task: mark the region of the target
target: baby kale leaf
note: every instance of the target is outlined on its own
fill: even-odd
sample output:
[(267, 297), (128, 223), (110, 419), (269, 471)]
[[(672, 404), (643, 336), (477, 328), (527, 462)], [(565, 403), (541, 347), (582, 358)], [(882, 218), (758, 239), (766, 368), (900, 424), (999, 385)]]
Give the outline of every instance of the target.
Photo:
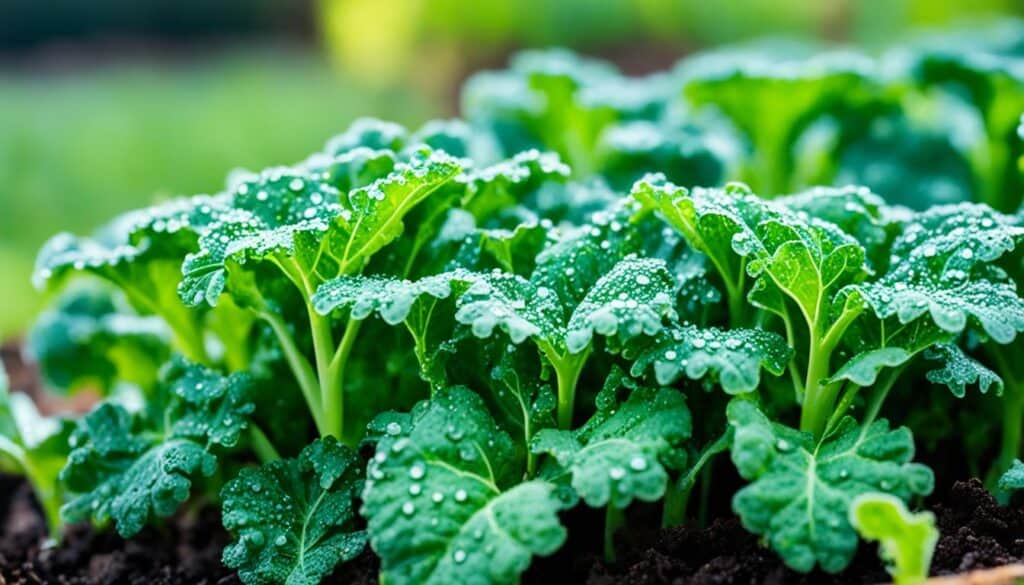
[(566, 532), (557, 519), (561, 506), (550, 483), (538, 480), (522, 482), (522, 463), (515, 455), (515, 441), (495, 424), (479, 396), (460, 386), (439, 390), (432, 399), (417, 404), (409, 414), (382, 414), (371, 427), (379, 436), (374, 457), (369, 464), (362, 514), (367, 519), (371, 545), (382, 559), (382, 576), (390, 583), (442, 584), (455, 582), (514, 583), (536, 555), (550, 555), (564, 543)]
[(939, 537), (934, 515), (930, 512), (910, 513), (901, 499), (882, 493), (866, 493), (855, 498), (851, 506), (850, 520), (859, 534), (867, 540), (879, 541), (879, 554), (887, 564), (887, 569), (893, 577), (895, 585), (914, 585), (927, 579), (934, 549)]
[[(533, 453), (550, 453), (570, 475), (572, 488), (590, 506), (624, 509), (636, 499), (649, 502), (656, 501), (664, 495), (668, 481), (668, 470), (681, 469), (687, 457), (682, 445), (691, 434), (691, 417), (682, 394), (671, 388), (656, 389), (640, 387), (619, 370), (614, 369), (596, 400), (596, 412), (583, 426), (575, 430), (542, 429), (534, 438), (531, 447)], [(625, 400), (620, 400), (619, 393), (629, 393)]]
[(213, 475), (217, 465), (216, 450), (236, 446), (253, 407), (247, 396), (248, 375), (236, 374), (225, 377), (212, 370), (177, 359), (166, 367), (160, 389), (163, 394), (148, 401), (145, 412), (133, 413), (116, 403), (103, 402), (80, 421), (70, 440), (72, 450), (60, 475), (73, 497), (60, 512), (69, 521), (79, 521), (90, 517), (100, 525), (113, 520), (119, 533), (126, 537), (137, 534), (151, 519), (170, 516), (189, 497), (192, 481), (198, 477)]
[(360, 271), (371, 256), (400, 235), (403, 229), (403, 217), (415, 206), (455, 175), (459, 168), (454, 160), (440, 152), (397, 164), (394, 171), (369, 185), (343, 194), (332, 186), (309, 176), (300, 169), (272, 169), (253, 179), (239, 184), (231, 195), (230, 210), (199, 240), (200, 251), (186, 258), (180, 294), (185, 301), (193, 305), (205, 302), (214, 305), (225, 289), (232, 271), (243, 270), (246, 262), (267, 261), (279, 267), (285, 276), (307, 295), (312, 295), (320, 281)]
[(224, 549), (223, 561), (226, 566), (238, 570), (240, 579), (248, 585), (283, 583), (291, 585), (316, 585), (338, 565), (355, 557), (365, 548), (367, 534), (357, 528), (355, 501), (363, 485), (361, 463), (355, 452), (329, 436), (309, 445), (294, 459), (272, 461), (258, 468), (244, 468), (237, 478), (227, 483), (222, 490), (224, 527), (237, 539)]
[(933, 475), (927, 467), (910, 462), (914, 452), (912, 436), (906, 428), (891, 430), (886, 420), (878, 420), (861, 429), (849, 416), (817, 443), (811, 435), (773, 423), (750, 401), (735, 398), (726, 412), (735, 431), (731, 457), (741, 475), (752, 483), (734, 494), (733, 507), (748, 530), (764, 536), (789, 567), (807, 573), (818, 564), (825, 572), (836, 573), (846, 567), (856, 550), (857, 536), (849, 520), (850, 508), (855, 497), (868, 492), (882, 492), (906, 500), (916, 495), (927, 495), (933, 488)]

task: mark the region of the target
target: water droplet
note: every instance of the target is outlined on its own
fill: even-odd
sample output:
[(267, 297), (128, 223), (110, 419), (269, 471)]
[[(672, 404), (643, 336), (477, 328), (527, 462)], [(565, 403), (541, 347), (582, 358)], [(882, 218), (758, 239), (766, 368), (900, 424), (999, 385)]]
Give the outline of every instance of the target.
[(467, 491), (460, 489), (455, 492), (454, 497), (457, 502), (465, 502), (468, 497)]
[(415, 511), (415, 505), (411, 502), (407, 502), (402, 505), (402, 512), (407, 516), (411, 516)]
[(421, 484), (412, 484), (408, 489), (410, 495), (416, 496), (420, 494), (422, 490)]
[(453, 555), (453, 560), (457, 563), (461, 564), (466, 561), (467, 553), (463, 550), (456, 550)]
[(415, 480), (422, 479), (425, 474), (425, 470), (422, 464), (415, 464), (410, 468), (409, 473), (409, 477)]
[(293, 191), (298, 191), (304, 189), (304, 181), (300, 178), (295, 178), (290, 181), (288, 187)]
[(636, 456), (631, 459), (629, 464), (631, 469), (638, 471), (642, 471), (646, 469), (648, 465), (647, 461), (644, 457), (640, 456)]
[(287, 538), (284, 534), (280, 534), (275, 540), (275, 545), (279, 546), (283, 546), (288, 543), (287, 542)]
[(609, 471), (609, 477), (613, 480), (620, 480), (625, 476), (626, 472), (623, 468), (619, 467), (612, 467)]
[(442, 502), (444, 498), (444, 495), (440, 492), (434, 492), (431, 497), (431, 499), (434, 503), (438, 503), (438, 504)]
[(385, 426), (385, 431), (388, 435), (395, 436), (401, 433), (401, 427), (398, 423), (394, 422), (390, 422)]

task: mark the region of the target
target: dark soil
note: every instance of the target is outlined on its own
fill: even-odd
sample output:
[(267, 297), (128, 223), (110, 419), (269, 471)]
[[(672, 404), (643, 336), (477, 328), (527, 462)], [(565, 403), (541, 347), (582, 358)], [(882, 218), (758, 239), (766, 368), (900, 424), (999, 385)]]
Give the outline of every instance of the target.
[[(527, 584), (639, 585), (832, 583), (843, 584), (881, 583), (889, 580), (872, 546), (863, 544), (849, 568), (837, 577), (820, 573), (801, 575), (788, 570), (772, 552), (765, 548), (728, 513), (729, 481), (730, 465), (719, 465), (723, 484), (711, 492), (709, 509), (719, 516), (702, 529), (696, 521), (669, 530), (658, 530), (656, 508), (631, 509), (630, 532), (619, 535), (619, 563), (608, 564), (600, 557), (603, 514), (580, 508), (564, 515), (572, 537), (565, 547), (552, 557), (536, 560), (522, 580)], [(0, 584), (147, 584), (160, 585), (195, 584), (239, 585), (238, 578), (220, 564), (220, 553), (229, 538), (222, 528), (217, 508), (209, 507), (180, 513), (160, 527), (148, 529), (128, 541), (109, 531), (98, 531), (85, 524), (68, 527), (59, 547), (45, 543), (45, 524), (27, 485), (20, 479), (0, 474)], [(955, 482), (950, 490), (939, 490), (928, 505), (937, 515), (941, 535), (932, 568), (937, 576), (999, 566), (1024, 560), (1024, 506), (1000, 507), (978, 480)], [(380, 561), (368, 550), (354, 561), (346, 564), (325, 582), (333, 584), (375, 585)], [(15, 388), (40, 396), (36, 375), (8, 345), (0, 351)], [(60, 410), (78, 405), (58, 404)]]

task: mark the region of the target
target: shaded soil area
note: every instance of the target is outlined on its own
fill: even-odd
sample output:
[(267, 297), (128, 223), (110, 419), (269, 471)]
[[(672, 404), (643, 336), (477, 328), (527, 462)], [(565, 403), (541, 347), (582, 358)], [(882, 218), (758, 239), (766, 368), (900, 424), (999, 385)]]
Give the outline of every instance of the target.
[[(148, 529), (135, 538), (124, 540), (110, 532), (96, 531), (86, 525), (70, 526), (60, 547), (45, 544), (45, 527), (27, 485), (15, 477), (0, 476), (0, 584), (197, 584), (238, 585), (238, 579), (220, 564), (220, 551), (229, 539), (221, 527), (217, 510), (209, 507), (180, 514), (161, 527)], [(589, 585), (853, 583), (882, 583), (888, 579), (871, 546), (862, 546), (850, 567), (839, 577), (816, 573), (801, 576), (787, 569), (733, 518), (717, 518), (704, 528), (687, 526), (665, 530), (635, 530), (619, 540), (620, 562), (609, 566), (595, 552), (589, 537), (599, 538), (600, 531), (584, 525), (594, 523), (588, 512), (567, 515), (571, 533), (589, 535), (585, 540), (576, 539), (553, 557), (537, 560), (522, 581), (527, 584), (580, 583)], [(942, 575), (998, 566), (1024, 559), (1024, 506), (1000, 507), (976, 480), (955, 483), (934, 505), (942, 534), (935, 555), (932, 572)], [(332, 584), (367, 585), (376, 583), (379, 561), (369, 550), (325, 581)]]

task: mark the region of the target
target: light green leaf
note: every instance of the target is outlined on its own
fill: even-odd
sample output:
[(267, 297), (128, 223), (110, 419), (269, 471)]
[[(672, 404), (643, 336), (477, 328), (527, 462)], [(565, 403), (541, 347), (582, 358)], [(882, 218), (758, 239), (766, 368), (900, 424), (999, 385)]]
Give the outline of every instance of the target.
[(355, 501), (362, 487), (361, 463), (356, 453), (329, 436), (305, 447), (297, 458), (273, 461), (258, 468), (246, 468), (222, 489), (224, 527), (237, 539), (223, 549), (223, 562), (227, 567), (238, 570), (240, 579), (247, 585), (277, 584), (300, 585), (315, 585), (331, 573), (336, 566), (357, 556), (365, 548), (367, 534), (357, 528)]
[(914, 585), (927, 579), (934, 549), (940, 535), (935, 526), (935, 516), (929, 512), (912, 513), (908, 511), (903, 501), (888, 494), (868, 493), (856, 497), (851, 505), (850, 520), (857, 531), (864, 539), (879, 542), (879, 554), (887, 563), (887, 569), (893, 577), (895, 585)]
[(193, 305), (205, 302), (214, 305), (227, 284), (231, 268), (241, 271), (248, 262), (268, 261), (277, 265), (288, 278), (306, 294), (312, 295), (318, 283), (362, 269), (370, 257), (402, 233), (404, 216), (414, 207), (453, 178), (460, 168), (455, 160), (442, 153), (432, 153), (395, 166), (394, 171), (367, 186), (343, 193), (298, 169), (270, 169), (251, 181), (239, 183), (231, 195), (230, 211), (200, 239), (200, 252), (188, 256), (182, 269), (185, 276), (179, 289), (182, 300)]

